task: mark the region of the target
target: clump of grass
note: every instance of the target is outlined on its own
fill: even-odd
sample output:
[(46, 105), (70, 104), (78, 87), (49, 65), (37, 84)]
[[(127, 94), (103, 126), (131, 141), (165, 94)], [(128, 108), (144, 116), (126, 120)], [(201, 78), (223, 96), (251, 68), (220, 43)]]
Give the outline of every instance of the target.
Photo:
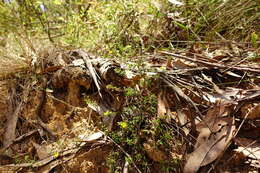
[(250, 41), (250, 37), (252, 32), (258, 32), (259, 36), (260, 26), (256, 24), (259, 23), (260, 14), (259, 12), (260, 8), (260, 4), (256, 1), (246, 0), (227, 0), (229, 1), (221, 0), (204, 0), (200, 1), (194, 0), (186, 4), (186, 9), (182, 11), (184, 15), (186, 15), (189, 26), (194, 32), (198, 36), (203, 40), (212, 40), (219, 39), (220, 34), (224, 38), (232, 40), (243, 41)]
[[(128, 0), (100, 1), (96, 0), (89, 2), (81, 1), (63, 1), (59, 0), (51, 1), (38, 1), (26, 0), (21, 3), (17, 1), (11, 1), (7, 3), (0, 2), (0, 35), (4, 36), (14, 32), (17, 36), (25, 32), (25, 37), (30, 38), (34, 37), (40, 40), (46, 39), (57, 45), (63, 45), (71, 47), (84, 48), (94, 53), (108, 57), (128, 58), (133, 57), (144, 52), (160, 48), (165, 48), (174, 46), (172, 43), (176, 41), (199, 40), (215, 41), (217, 39), (227, 39), (243, 41), (250, 41), (252, 33), (260, 36), (259, 20), (260, 16), (259, 11), (260, 6), (257, 1), (247, 0), (231, 0), (227, 1), (223, 0), (198, 0), (184, 1), (184, 6), (176, 6), (167, 0)], [(45, 10), (41, 9), (44, 4)]]

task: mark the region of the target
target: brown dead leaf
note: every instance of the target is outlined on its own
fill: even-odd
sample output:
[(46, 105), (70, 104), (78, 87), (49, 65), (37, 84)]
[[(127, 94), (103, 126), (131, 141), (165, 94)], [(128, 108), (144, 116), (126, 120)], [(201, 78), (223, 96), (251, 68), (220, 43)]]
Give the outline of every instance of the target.
[(172, 66), (178, 69), (183, 69), (194, 68), (197, 66), (194, 64), (180, 59), (177, 59), (172, 62), (173, 65)]
[(172, 63), (172, 59), (168, 58), (167, 61), (166, 65), (166, 69), (172, 69), (173, 67)]
[(190, 132), (190, 128), (185, 127), (187, 126), (184, 126), (185, 125), (188, 121), (190, 119), (191, 121), (191, 113), (189, 109), (187, 108), (183, 108), (181, 109), (177, 109), (177, 116), (179, 124), (184, 127), (182, 128), (185, 134), (188, 135)]
[(167, 119), (165, 120), (168, 122), (169, 122), (172, 116), (173, 119), (173, 116), (171, 112), (169, 103), (166, 97), (166, 91), (160, 91), (157, 97), (158, 101), (157, 110), (157, 114), (159, 118)]
[(158, 99), (158, 104), (157, 108), (158, 112), (157, 113), (158, 117), (164, 117), (166, 115), (167, 111), (167, 102), (165, 97), (163, 93), (163, 91), (159, 92), (159, 93), (157, 97)]
[(47, 146), (45, 145), (40, 145), (34, 142), (32, 142), (33, 145), (36, 150), (38, 156), (40, 160), (47, 158), (49, 156), (51, 155), (48, 153), (48, 151)]
[[(216, 103), (216, 105), (210, 109), (208, 111), (206, 115), (203, 119), (204, 120), (197, 124), (196, 128), (199, 133), (204, 133), (206, 132), (201, 132), (207, 128), (211, 128), (209, 129), (209, 133), (212, 127), (213, 127), (217, 120), (217, 118), (227, 116), (231, 111), (232, 110), (231, 107), (232, 104), (228, 102), (225, 101), (227, 100), (217, 100)], [(196, 140), (199, 141), (199, 139)]]
[(247, 119), (255, 119), (260, 118), (260, 104), (256, 104), (254, 105), (252, 104), (248, 104), (244, 106), (241, 109), (241, 117), (244, 118), (246, 116)]
[(238, 138), (238, 137), (234, 139), (235, 143), (240, 147), (234, 150), (240, 153), (243, 153), (244, 155), (252, 160), (251, 165), (252, 166), (259, 168), (260, 168), (260, 143), (259, 143), (256, 141), (246, 138)]
[(200, 133), (196, 145), (196, 149), (190, 154), (189, 154), (187, 162), (184, 168), (184, 172), (186, 173), (190, 173), (197, 172), (200, 167), (208, 164), (212, 162), (220, 156), (225, 150), (229, 144), (233, 136), (233, 133), (235, 129), (234, 122), (233, 118), (229, 118), (221, 117), (220, 118), (216, 118), (215, 122), (211, 127), (211, 132), (207, 126), (204, 126), (206, 127), (200, 129)]
[(168, 159), (167, 155), (162, 151), (156, 148), (156, 146), (154, 145), (152, 140), (151, 140), (147, 141), (147, 142), (143, 144), (145, 150), (149, 158), (156, 162), (160, 162), (164, 161)]

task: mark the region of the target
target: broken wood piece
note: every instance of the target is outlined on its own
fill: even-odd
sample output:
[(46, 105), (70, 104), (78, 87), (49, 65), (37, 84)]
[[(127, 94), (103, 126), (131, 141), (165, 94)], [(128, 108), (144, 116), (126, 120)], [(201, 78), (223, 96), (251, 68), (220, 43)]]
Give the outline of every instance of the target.
[(11, 143), (0, 150), (0, 153), (2, 153), (8, 148), (12, 145), (20, 141), (25, 139), (25, 138), (30, 136), (39, 131), (37, 130), (33, 130), (29, 132), (20, 136), (14, 140), (11, 142), (13, 143)]
[[(7, 116), (7, 121), (5, 133), (3, 143), (4, 141), (4, 147), (5, 147), (11, 144), (16, 137), (15, 133), (16, 129), (17, 122), (19, 115), (21, 112), (23, 108), (24, 104), (26, 104), (29, 96), (30, 89), (31, 89), (30, 85), (32, 84), (28, 83), (27, 83), (23, 92), (21, 100), (14, 111), (15, 112), (10, 112), (8, 118)], [(14, 90), (12, 94), (16, 94)], [(11, 106), (13, 105), (8, 105)]]
[(236, 70), (246, 71), (256, 73), (260, 73), (260, 69), (247, 67), (243, 66), (236, 66), (228, 67), (223, 64), (219, 63), (213, 63), (203, 60), (196, 59), (181, 55), (173, 53), (162, 51), (159, 52), (166, 55), (169, 55), (179, 58), (183, 59), (197, 63), (212, 67), (216, 67), (222, 69), (226, 69), (228, 68)]

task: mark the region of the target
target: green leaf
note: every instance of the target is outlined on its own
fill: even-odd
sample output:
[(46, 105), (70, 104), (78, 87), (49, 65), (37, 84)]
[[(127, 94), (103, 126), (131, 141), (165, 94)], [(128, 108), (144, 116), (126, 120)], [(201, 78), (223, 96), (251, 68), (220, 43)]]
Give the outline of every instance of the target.
[(54, 152), (53, 155), (54, 159), (55, 158), (59, 157), (59, 152)]
[(111, 115), (113, 112), (109, 111), (107, 111), (103, 113), (105, 117), (106, 116), (107, 117)]
[(185, 30), (188, 30), (188, 27), (180, 23), (175, 21), (174, 23), (181, 28)]
[(126, 122), (118, 122), (119, 126), (124, 129), (128, 127), (128, 123)]
[(53, 3), (56, 5), (61, 5), (62, 4), (61, 0), (53, 0)]
[(258, 36), (254, 31), (251, 35), (251, 42), (254, 47), (256, 47), (257, 42), (258, 38)]

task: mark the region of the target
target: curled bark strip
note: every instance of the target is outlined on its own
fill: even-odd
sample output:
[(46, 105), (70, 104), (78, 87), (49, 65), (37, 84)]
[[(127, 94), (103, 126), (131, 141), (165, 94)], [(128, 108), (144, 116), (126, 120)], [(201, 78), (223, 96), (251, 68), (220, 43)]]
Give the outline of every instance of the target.
[[(26, 104), (28, 99), (31, 84), (29, 83), (27, 83), (24, 90), (23, 95), (20, 102), (17, 106), (13, 113), (10, 113), (8, 117), (7, 116), (7, 121), (6, 132), (4, 136), (4, 147), (6, 147), (13, 143), (16, 137), (15, 133), (17, 122), (19, 115), (23, 109), (24, 104)], [(13, 91), (13, 93), (14, 95), (16, 91)]]

